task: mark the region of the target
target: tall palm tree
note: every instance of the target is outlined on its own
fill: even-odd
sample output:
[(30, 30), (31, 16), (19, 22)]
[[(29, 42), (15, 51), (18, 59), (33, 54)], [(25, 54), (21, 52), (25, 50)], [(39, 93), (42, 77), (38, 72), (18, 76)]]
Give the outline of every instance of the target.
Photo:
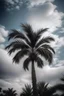
[(54, 41), (54, 40), (53, 38), (49, 36), (50, 37), (47, 37), (40, 39), (41, 38), (41, 34), (45, 32), (49, 28), (41, 29), (36, 32), (33, 31), (31, 26), (28, 24), (22, 24), (22, 29), (23, 27), (24, 32), (20, 32), (16, 30), (12, 30), (12, 33), (9, 34), (8, 39), (8, 40), (12, 39), (11, 45), (10, 43), (5, 49), (9, 49), (8, 53), (9, 51), (9, 55), (10, 54), (16, 51), (17, 49), (17, 52), (13, 59), (13, 62), (18, 63), (19, 63), (20, 59), (21, 59), (26, 55), (28, 56), (25, 60), (23, 64), (24, 71), (25, 70), (29, 70), (28, 66), (31, 61), (32, 65), (32, 78), (33, 92), (33, 96), (37, 96), (37, 89), (36, 82), (37, 84), (36, 77), (36, 76), (34, 64), (36, 64), (33, 62), (37, 62), (37, 66), (41, 68), (42, 68), (44, 64), (43, 65), (43, 61), (41, 57), (40, 59), (40, 55), (43, 56), (47, 61), (48, 59), (49, 64), (53, 63), (52, 62), (53, 57), (53, 53), (55, 53), (55, 52), (51, 46), (49, 45), (50, 41)]

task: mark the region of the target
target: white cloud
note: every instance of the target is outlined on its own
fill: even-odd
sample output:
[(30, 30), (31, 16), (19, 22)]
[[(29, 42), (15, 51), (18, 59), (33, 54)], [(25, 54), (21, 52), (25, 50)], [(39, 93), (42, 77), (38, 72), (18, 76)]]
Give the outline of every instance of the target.
[(29, 23), (33, 26), (33, 29), (38, 30), (36, 29), (42, 28), (46, 28), (46, 27), (51, 29), (48, 30), (53, 31), (54, 31), (59, 27), (61, 27), (62, 23), (62, 19), (64, 15), (64, 13), (60, 12), (57, 12), (59, 11), (55, 8), (58, 7), (50, 2), (47, 3), (43, 3), (45, 4), (37, 6), (34, 7), (29, 9), (30, 13), (29, 11), (29, 15), (27, 21)]
[(22, 0), (5, 0), (7, 7), (8, 12), (9, 11), (15, 9), (20, 9), (20, 8), (22, 4), (26, 4), (28, 8), (34, 7), (35, 6), (42, 5), (47, 2), (54, 2), (56, 0), (24, 0), (26, 1)]
[(0, 43), (3, 42), (5, 42), (5, 40), (0, 33)]
[[(45, 81), (50, 83), (54, 82), (62, 77), (62, 75), (64, 72), (64, 67), (60, 66), (62, 67), (59, 67), (55, 68), (57, 67), (52, 67), (51, 69), (51, 67), (47, 65), (48, 66), (46, 66), (42, 69), (37, 68), (36, 73), (37, 71), (37, 80), (40, 81)], [(40, 74), (40, 75), (39, 76), (39, 74)]]
[(19, 10), (23, 2), (21, 1), (23, 0), (5, 0), (7, 7), (7, 9), (8, 11), (16, 9)]
[(8, 30), (6, 30), (4, 26), (0, 26), (0, 43), (6, 42), (5, 41), (5, 37), (9, 36), (8, 35)]
[(32, 7), (40, 5), (42, 5), (47, 2), (52, 2), (56, 0), (27, 0), (28, 2), (28, 7)]

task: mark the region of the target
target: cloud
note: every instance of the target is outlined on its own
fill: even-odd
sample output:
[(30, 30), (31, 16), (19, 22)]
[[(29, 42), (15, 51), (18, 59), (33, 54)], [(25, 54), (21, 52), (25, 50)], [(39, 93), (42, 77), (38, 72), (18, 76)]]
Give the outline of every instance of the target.
[(4, 0), (6, 3), (7, 8), (6, 6), (6, 8), (8, 11), (16, 9), (19, 10), (23, 2), (21, 1), (23, 0)]
[[(35, 71), (37, 71), (37, 80), (42, 81), (42, 80), (50, 83), (54, 82), (62, 77), (62, 75), (64, 72), (64, 66), (62, 67), (63, 66), (59, 67), (55, 68), (57, 67), (52, 67), (51, 69), (51, 67), (47, 65), (47, 67), (46, 65), (43, 69), (39, 69), (39, 68)], [(39, 76), (39, 74), (40, 74), (40, 75)]]
[(9, 36), (8, 35), (8, 30), (5, 29), (5, 27), (0, 25), (0, 43), (6, 42), (5, 41), (5, 37)]
[(28, 2), (28, 7), (30, 8), (35, 6), (42, 5), (47, 2), (54, 2), (56, 0), (27, 0)]
[(64, 15), (64, 13), (60, 12), (57, 12), (59, 11), (55, 8), (58, 7), (50, 2), (47, 3), (45, 3), (42, 5), (36, 6), (29, 9), (30, 12), (29, 13), (27, 21), (29, 23), (33, 26), (33, 29), (38, 30), (36, 29), (43, 28), (47, 28), (45, 27), (49, 28), (49, 31), (53, 31), (52, 32), (56, 30), (58, 28), (62, 26), (62, 19)]
[(5, 49), (0, 49), (0, 55), (1, 53), (0, 58), (0, 74), (1, 72), (0, 78), (15, 78), (15, 77), (20, 75), (20, 72), (21, 70), (18, 65), (12, 64), (12, 57), (8, 55), (7, 51), (3, 50)]
[(8, 32), (10, 31), (6, 30), (4, 26), (0, 25), (0, 48), (4, 48), (4, 44), (6, 40), (7, 35), (8, 37)]
[(24, 3), (28, 8), (30, 8), (34, 6), (42, 5), (47, 2), (54, 2), (54, 0), (24, 0), (26, 1), (22, 0), (3, 0), (7, 3), (4, 4), (6, 4), (6, 8), (8, 11), (16, 9), (19, 10)]

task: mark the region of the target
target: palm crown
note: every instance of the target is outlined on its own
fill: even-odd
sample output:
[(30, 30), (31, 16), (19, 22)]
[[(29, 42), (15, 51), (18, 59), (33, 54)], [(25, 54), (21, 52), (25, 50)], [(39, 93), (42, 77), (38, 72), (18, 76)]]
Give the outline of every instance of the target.
[(9, 36), (8, 40), (13, 39), (15, 40), (5, 48), (8, 49), (9, 49), (9, 54), (11, 54), (11, 53), (16, 51), (17, 50), (18, 50), (16, 55), (14, 56), (13, 61), (16, 63), (18, 63), (21, 58), (26, 55), (28, 55), (28, 56), (24, 62), (23, 67), (25, 70), (29, 68), (28, 67), (30, 61), (34, 61), (37, 62), (37, 66), (40, 67), (44, 66), (43, 65), (43, 60), (38, 56), (40, 55), (44, 57), (45, 59), (49, 61), (49, 65), (52, 61), (52, 52), (55, 53), (52, 47), (49, 47), (51, 46), (47, 44), (51, 42), (49, 41), (54, 41), (54, 39), (53, 38), (49, 36), (50, 37), (41, 38), (43, 39), (39, 40), (41, 36), (41, 34), (45, 32), (45, 30), (46, 32), (48, 28), (43, 29), (39, 30), (36, 32), (33, 31), (30, 25), (26, 24), (24, 24), (26, 25), (22, 24), (22, 27), (24, 31), (24, 33), (22, 33), (16, 30), (12, 30), (12, 33), (9, 34)]

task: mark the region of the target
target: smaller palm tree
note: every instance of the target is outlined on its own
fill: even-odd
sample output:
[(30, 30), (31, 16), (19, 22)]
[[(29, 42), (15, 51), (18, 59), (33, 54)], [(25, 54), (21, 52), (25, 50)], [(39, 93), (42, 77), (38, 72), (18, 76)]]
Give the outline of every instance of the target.
[(0, 91), (1, 93), (2, 89), (0, 86)]
[(0, 86), (0, 96), (4, 96), (2, 88)]
[(17, 95), (16, 90), (13, 90), (13, 88), (8, 88), (8, 90), (3, 90), (4, 96), (16, 96)]
[(22, 94), (21, 92), (20, 96), (33, 96), (33, 92), (32, 89), (30, 85), (25, 85), (25, 88), (22, 88)]
[(42, 82), (41, 82), (37, 85), (38, 87), (37, 86), (38, 90), (39, 96), (54, 96), (56, 95), (52, 95), (56, 92), (56, 86), (48, 87), (48, 83)]
[(37, 96), (45, 96), (46, 93), (48, 89), (47, 86), (49, 85), (44, 82), (39, 82), (37, 85), (38, 93), (39, 95)]
[[(48, 83), (43, 82), (39, 82), (37, 85), (38, 96), (60, 96), (58, 94), (54, 94), (56, 91), (56, 86), (48, 87)], [(26, 86), (22, 89), (22, 94), (21, 92), (20, 96), (33, 96), (33, 90), (31, 86), (29, 85), (24, 85)]]

